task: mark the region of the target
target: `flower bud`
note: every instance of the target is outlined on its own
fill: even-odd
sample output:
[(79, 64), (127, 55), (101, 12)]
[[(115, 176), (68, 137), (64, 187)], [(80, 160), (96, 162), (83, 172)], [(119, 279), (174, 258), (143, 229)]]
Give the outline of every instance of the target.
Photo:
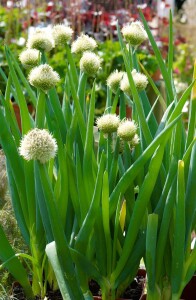
[(52, 30), (52, 34), (55, 42), (55, 45), (63, 45), (70, 41), (72, 37), (73, 33), (73, 30), (68, 26), (66, 26), (62, 24), (57, 24), (59, 25), (55, 25)]
[(138, 46), (148, 38), (147, 34), (141, 22), (139, 21), (135, 21), (137, 22), (133, 22), (129, 25), (125, 25), (122, 29), (122, 33), (126, 41), (130, 43), (133, 46)]
[(55, 45), (54, 40), (51, 33), (48, 29), (42, 28), (44, 29), (36, 29), (36, 30), (29, 38), (27, 42), (27, 48), (33, 48), (41, 51), (45, 50), (43, 51), (49, 52), (54, 46)]
[(35, 128), (31, 130), (25, 135), (21, 141), (20, 145), (19, 150), (20, 155), (27, 161), (32, 160), (38, 160), (43, 164), (49, 161), (50, 159), (55, 157), (57, 150), (57, 145), (56, 141), (53, 137), (47, 130)]
[(119, 117), (117, 115), (113, 114), (106, 114), (102, 116), (98, 118), (97, 117), (96, 123), (100, 131), (101, 131), (105, 134), (109, 134), (117, 131), (120, 121)]
[(115, 71), (111, 73), (107, 79), (107, 84), (113, 92), (114, 93), (116, 93), (118, 90), (120, 86), (120, 83), (123, 77), (124, 72), (116, 70)]
[(81, 34), (81, 36), (80, 36), (72, 43), (71, 50), (72, 53), (81, 53), (87, 51), (94, 51), (97, 46), (97, 44), (95, 40), (87, 35)]
[(100, 68), (101, 62), (101, 61), (100, 57), (95, 54), (96, 53), (90, 52), (84, 52), (82, 58), (80, 60), (80, 67), (81, 71), (82, 71), (88, 75), (91, 76), (97, 75), (96, 74)]
[(25, 68), (30, 68), (34, 67), (38, 64), (39, 60), (39, 51), (35, 49), (27, 49), (23, 51), (22, 51), (19, 56), (19, 59), (22, 64)]
[(140, 140), (138, 134), (135, 134), (132, 140), (131, 140), (129, 144), (131, 149), (134, 149), (136, 145), (138, 145)]
[(39, 66), (34, 68), (33, 68), (29, 74), (29, 77), (28, 77), (30, 84), (37, 88), (38, 88), (45, 92), (52, 88), (59, 82), (60, 78), (57, 72), (55, 72), (52, 68), (52, 67), (47, 64), (43, 64)]
[(135, 135), (137, 130), (137, 126), (135, 122), (126, 119), (120, 122), (117, 132), (117, 135), (123, 140), (129, 142), (133, 139)]

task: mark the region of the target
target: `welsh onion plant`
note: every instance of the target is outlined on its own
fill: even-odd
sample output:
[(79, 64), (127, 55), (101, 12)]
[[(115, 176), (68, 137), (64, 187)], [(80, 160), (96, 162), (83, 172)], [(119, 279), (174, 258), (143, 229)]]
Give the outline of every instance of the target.
[[(144, 19), (145, 32), (142, 24), (137, 22), (135, 30), (139, 30), (139, 41), (137, 32), (124, 30), (128, 45), (124, 42), (119, 27), (118, 34), (127, 74), (116, 72), (114, 81), (108, 80), (105, 114), (96, 121), (100, 133), (97, 147), (95, 147), (93, 132), (94, 128), (96, 82), (94, 82), (89, 95), (87, 95), (87, 83), (90, 76), (96, 77), (101, 62), (96, 54), (92, 53), (96, 47), (96, 42), (87, 36), (81, 36), (72, 44), (72, 48), (65, 44), (68, 68), (65, 78), (63, 99), (59, 99), (55, 89), (59, 77), (48, 64), (46, 51), (55, 45), (48, 36), (45, 43), (44, 34), (40, 34), (27, 44), (39, 49), (39, 66), (29, 72), (30, 86), (17, 61), (7, 47), (5, 51), (10, 71), (5, 95), (1, 95), (2, 106), (0, 110), (1, 125), (0, 130), (0, 141), (6, 155), (9, 183), (13, 206), (20, 229), (31, 251), (31, 255), (27, 256), (31, 261), (33, 280), (32, 289), (12, 270), (19, 262), (13, 252), (5, 254), (8, 245), (4, 236), (5, 248), (0, 251), (0, 257), (3, 263), (29, 293), (45, 295), (47, 282), (52, 285), (56, 277), (63, 299), (93, 299), (89, 287), (89, 280), (94, 279), (100, 286), (103, 300), (114, 300), (120, 296), (136, 275), (142, 256), (146, 257), (147, 272), (149, 259), (145, 251), (145, 245), (149, 245), (149, 230), (148, 215), (154, 213), (159, 214), (161, 219), (166, 206), (164, 200), (172, 181), (177, 174), (177, 169), (171, 169), (173, 161), (186, 160), (186, 171), (188, 175), (191, 154), (194, 143), (195, 107), (191, 110), (188, 133), (184, 129), (181, 117), (181, 112), (184, 104), (191, 92), (194, 81), (187, 89), (180, 99), (177, 99), (172, 78), (172, 38), (167, 63), (163, 59)], [(147, 73), (143, 75), (136, 57), (137, 46), (148, 36), (155, 53), (166, 85), (167, 99), (164, 99)], [(147, 81), (151, 84), (165, 112), (159, 125), (156, 119), (145, 90)], [(19, 104), (22, 120), (22, 135), (18, 129), (9, 102), (11, 92)], [(36, 109), (35, 121), (29, 115), (23, 93), (24, 87)], [(126, 102), (132, 106), (132, 120), (126, 120)], [(76, 68), (73, 57), (75, 52), (80, 54), (80, 72)], [(114, 114), (118, 100), (120, 104), (120, 117)], [(126, 88), (121, 90), (122, 82), (126, 80)], [(50, 274), (52, 265), (55, 274)], [(23, 277), (27, 280), (27, 272)], [(170, 36), (172, 31), (171, 23)]]

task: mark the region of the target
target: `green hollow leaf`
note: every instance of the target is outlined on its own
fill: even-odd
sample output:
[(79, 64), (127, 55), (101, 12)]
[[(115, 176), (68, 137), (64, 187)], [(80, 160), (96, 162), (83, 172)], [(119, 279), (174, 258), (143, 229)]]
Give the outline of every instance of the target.
[(150, 293), (153, 293), (155, 289), (155, 272), (156, 252), (157, 237), (158, 223), (158, 215), (156, 214), (150, 214), (148, 217), (147, 231), (146, 236), (146, 265), (148, 280), (148, 288), (150, 291)]
[(192, 229), (194, 218), (195, 216), (196, 204), (195, 185), (196, 171), (196, 144), (193, 145), (191, 156), (189, 168), (188, 178), (186, 192), (186, 226), (186, 244), (187, 246), (188, 238), (188, 237)]
[(103, 177), (103, 181), (102, 200), (102, 216), (104, 233), (105, 237), (106, 249), (107, 261), (107, 273), (110, 277), (111, 272), (111, 268), (112, 252), (112, 245), (110, 227), (109, 208), (109, 188), (108, 175), (107, 171), (105, 171)]
[(73, 74), (69, 73), (68, 72), (69, 77), (71, 93), (73, 98), (74, 104), (74, 108), (77, 114), (77, 118), (79, 129), (80, 131), (83, 144), (83, 145), (85, 144), (86, 126), (83, 114), (79, 100), (79, 99), (76, 92), (74, 79), (73, 78)]
[(2, 109), (0, 109), (0, 118), (1, 122), (0, 131), (0, 142), (8, 161), (9, 161), (9, 165), (11, 166), (11, 170), (15, 183), (20, 201), (20, 203), (23, 213), (27, 227), (28, 227), (29, 221), (28, 209), (26, 201), (26, 197), (25, 180), (24, 172), (23, 168), (22, 159), (19, 155), (18, 150), (12, 135), (8, 128), (6, 120), (4, 115), (3, 114)]
[(103, 152), (102, 155), (98, 171), (95, 187), (94, 193), (90, 207), (85, 219), (81, 227), (76, 239), (75, 248), (77, 250), (82, 252), (80, 253), (85, 253), (87, 247), (87, 243), (90, 235), (93, 229), (93, 225), (94, 225), (101, 197), (102, 183), (102, 179), (104, 171), (105, 165), (105, 156)]
[(86, 109), (85, 111), (86, 107), (85, 108), (86, 101), (85, 96), (86, 90), (87, 78), (87, 74), (83, 72), (80, 76), (79, 79), (79, 81), (78, 92), (77, 92), (79, 100), (83, 114), (86, 119)]
[(53, 109), (55, 116), (58, 121), (58, 124), (61, 135), (62, 140), (65, 144), (66, 138), (66, 132), (67, 130), (65, 121), (64, 116), (62, 110), (62, 109), (58, 95), (55, 88), (49, 90), (48, 95), (52, 109)]
[(194, 80), (184, 92), (171, 114), (168, 120), (168, 123), (172, 122), (174, 119), (182, 113), (182, 108), (183, 110), (184, 105), (191, 93), (192, 88), (195, 82)]
[(182, 280), (183, 268), (185, 253), (184, 255), (185, 233), (185, 193), (184, 170), (184, 162), (179, 160), (178, 165), (177, 185), (176, 206), (176, 211), (174, 229), (174, 237), (173, 250), (172, 257), (173, 255), (172, 264), (171, 277), (172, 289), (172, 293), (173, 295), (177, 294), (180, 289), (181, 284)]
[[(115, 286), (118, 287), (119, 295), (120, 296), (125, 288), (132, 282), (137, 273), (141, 259), (144, 256), (145, 252), (145, 243), (146, 231), (140, 230), (136, 243), (135, 243), (133, 251), (130, 256), (123, 270), (118, 278), (115, 283)], [(121, 289), (121, 293), (120, 292)]]
[(0, 252), (0, 259), (4, 264), (4, 265), (16, 280), (20, 283), (24, 290), (26, 296), (29, 300), (34, 298), (31, 286), (28, 277), (28, 275), (25, 269), (22, 264), (19, 260), (15, 255), (15, 253), (8, 241), (0, 224), (0, 245), (1, 243)]
[(162, 96), (158, 88), (154, 82), (152, 78), (147, 71), (144, 66), (140, 63), (140, 66), (142, 70), (147, 77), (148, 78), (148, 82), (149, 82), (153, 90), (157, 96), (158, 98), (159, 96), (159, 101), (162, 107), (163, 111), (167, 110), (166, 109), (166, 105), (165, 101)]
[(75, 271), (68, 244), (67, 240), (65, 236), (63, 225), (61, 222), (58, 222), (59, 214), (57, 207), (57, 202), (54, 196), (52, 185), (50, 181), (49, 175), (48, 175), (46, 166), (35, 161), (35, 174), (37, 178), (42, 186), (45, 204), (50, 222), (54, 238), (54, 240), (56, 243), (57, 254), (60, 262), (61, 267), (63, 271), (64, 280), (68, 283), (70, 291), (71, 300), (79, 299), (83, 300), (83, 296), (80, 288), (78, 284), (76, 284), (78, 280), (77, 279)]
[(168, 59), (168, 72), (171, 79), (172, 81), (173, 65), (174, 50), (173, 39), (173, 19), (171, 10), (170, 9), (169, 24), (169, 42)]
[(179, 119), (179, 117), (174, 121), (161, 132), (145, 150), (142, 155), (138, 157), (138, 158), (134, 163), (125, 173), (119, 181), (114, 190), (110, 196), (110, 216), (112, 216), (115, 210), (116, 204), (118, 200), (120, 194), (122, 194), (126, 191), (130, 184), (130, 180), (134, 180), (150, 157), (151, 157), (158, 146), (162, 143), (167, 141), (171, 133), (174, 126)]
[(171, 81), (171, 79), (168, 73), (166, 66), (162, 57), (159, 49), (157, 45), (146, 21), (144, 16), (140, 10), (140, 15), (149, 39), (159, 65), (164, 81), (165, 82), (168, 95), (168, 104), (170, 104), (174, 99), (173, 91)]
[(12, 168), (8, 160), (7, 160), (6, 164), (8, 177), (9, 189), (9, 193), (10, 191), (12, 205), (17, 222), (23, 237), (27, 245), (30, 245), (30, 238), (28, 224), (26, 221), (25, 215), (25, 211), (26, 213), (28, 212), (24, 210), (22, 206), (21, 201), (13, 175)]
[(19, 105), (20, 109), (22, 126), (22, 130), (23, 134), (27, 133), (31, 128), (31, 119), (28, 110), (27, 105), (23, 92), (21, 85), (19, 81), (16, 73), (7, 47), (5, 47), (5, 51), (7, 60), (9, 66), (10, 72), (14, 86), (16, 90), (16, 93), (17, 101)]
[(157, 178), (161, 165), (164, 152), (164, 144), (160, 145), (151, 159), (146, 177), (144, 179), (143, 184), (141, 187), (136, 201), (134, 207), (127, 231), (125, 241), (123, 247), (121, 256), (119, 260), (116, 268), (113, 272), (111, 276), (112, 283), (113, 281), (114, 283), (122, 271), (126, 264), (130, 254), (133, 250), (133, 247), (137, 237), (144, 215), (154, 187), (156, 182)]
[(173, 207), (175, 202), (176, 192), (176, 178), (174, 178), (172, 184), (172, 185), (168, 194), (165, 205), (162, 219), (160, 227), (158, 240), (157, 243), (157, 247), (156, 266), (156, 282), (159, 282), (162, 273), (163, 263), (163, 259), (165, 251), (168, 235), (169, 228), (172, 215), (173, 211)]
[(190, 102), (189, 114), (188, 131), (186, 145), (186, 150), (195, 136), (196, 134), (196, 97), (194, 100), (193, 98)]
[(14, 66), (19, 76), (19, 77), (23, 84), (26, 89), (27, 92), (30, 98), (30, 100), (34, 106), (35, 108), (36, 106), (37, 99), (36, 96), (34, 92), (30, 86), (29, 81), (28, 83), (27, 79), (24, 75), (15, 57), (12, 53), (8, 47), (7, 49), (12, 60), (14, 64)]
[(94, 188), (93, 171), (94, 167), (93, 162), (94, 150), (93, 152), (94, 147), (94, 143), (93, 128), (94, 123), (95, 103), (95, 82), (94, 82), (91, 95), (89, 111), (88, 118), (87, 131), (86, 135), (84, 151), (83, 166), (83, 175), (84, 185), (86, 190), (86, 194), (88, 203), (90, 203), (93, 194)]
[(145, 138), (145, 140), (149, 145), (152, 140), (152, 136), (147, 122), (146, 119), (143, 107), (141, 103), (139, 95), (134, 82), (133, 77), (131, 72), (129, 63), (130, 61), (127, 55), (126, 54), (126, 48), (122, 39), (122, 37), (119, 26), (117, 23), (118, 36), (120, 43), (124, 61), (128, 78), (130, 86), (132, 92), (133, 102), (134, 102), (136, 107), (140, 125), (141, 128)]
[(20, 141), (20, 133), (17, 122), (13, 107), (11, 103), (6, 100), (0, 92), (1, 105), (4, 107), (5, 111), (5, 115), (7, 122), (7, 124), (9, 124), (11, 130), (17, 145), (19, 145)]
[(54, 243), (54, 241), (49, 244), (46, 245), (46, 249), (45, 250), (51, 264), (55, 274), (58, 284), (63, 300), (71, 300), (68, 283), (65, 280), (64, 275), (63, 277), (63, 272), (61, 268), (60, 262), (58, 258), (55, 241)]
[(65, 46), (67, 55), (68, 61), (70, 65), (70, 69), (73, 77), (73, 81), (74, 81), (77, 87), (78, 84), (78, 76), (76, 67), (73, 57), (71, 53), (71, 51), (68, 45), (66, 44)]

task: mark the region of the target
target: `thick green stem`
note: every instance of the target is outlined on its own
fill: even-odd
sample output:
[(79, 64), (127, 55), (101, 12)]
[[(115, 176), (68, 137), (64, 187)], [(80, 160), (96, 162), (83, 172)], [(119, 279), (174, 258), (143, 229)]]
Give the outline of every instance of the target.
[(40, 90), (39, 96), (36, 109), (36, 116), (35, 123), (37, 128), (42, 128), (44, 127), (45, 113), (45, 93)]

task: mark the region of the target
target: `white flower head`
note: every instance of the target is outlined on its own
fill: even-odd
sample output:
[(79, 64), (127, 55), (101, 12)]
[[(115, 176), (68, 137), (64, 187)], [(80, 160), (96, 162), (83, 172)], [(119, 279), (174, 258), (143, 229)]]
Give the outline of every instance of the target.
[(67, 43), (71, 40), (73, 33), (73, 31), (71, 27), (63, 25), (64, 24), (57, 24), (59, 25), (55, 25), (52, 29), (52, 33), (55, 43), (55, 45), (63, 45)]
[(92, 38), (87, 35), (83, 34), (81, 34), (72, 44), (71, 48), (71, 52), (74, 53), (81, 53), (87, 51), (94, 51), (97, 46), (96, 40)]
[(35, 128), (31, 130), (25, 135), (21, 141), (20, 145), (19, 150), (20, 155), (27, 161), (32, 160), (37, 160), (41, 163), (43, 164), (49, 161), (50, 159), (55, 157), (57, 150), (57, 145), (56, 141), (53, 137), (47, 130)]
[[(143, 74), (139, 72), (138, 73), (135, 69), (131, 72), (137, 90), (140, 91), (144, 90), (146, 87), (148, 83), (147, 77)], [(124, 73), (123, 77), (120, 83), (120, 86), (121, 90), (129, 95), (131, 95), (131, 89), (127, 73)]]
[(133, 46), (138, 46), (148, 38), (147, 34), (141, 22), (140, 21), (137, 21), (133, 22), (129, 25), (125, 25), (122, 29), (122, 33), (126, 41), (130, 43)]
[(52, 34), (50, 30), (45, 28), (41, 28), (43, 29), (36, 29), (34, 33), (28, 38), (27, 44), (27, 48), (31, 48), (36, 49), (41, 51), (45, 50), (44, 51), (48, 52), (52, 50), (53, 47), (54, 49), (55, 43)]
[(100, 131), (101, 131), (105, 134), (109, 134), (117, 131), (120, 121), (119, 117), (115, 114), (106, 114), (102, 116), (98, 118), (97, 117), (96, 123)]
[(137, 124), (133, 121), (125, 119), (126, 120), (121, 121), (118, 128), (117, 133), (118, 136), (123, 140), (129, 142), (133, 139), (136, 133), (137, 129)]
[(134, 69), (133, 71), (132, 69), (132, 74), (135, 85), (138, 91), (142, 91), (143, 90), (147, 87), (148, 81), (147, 77), (143, 74), (139, 72), (138, 72)]
[(22, 64), (25, 68), (30, 68), (34, 67), (38, 64), (39, 60), (39, 51), (35, 49), (26, 49), (22, 51), (19, 56), (19, 59)]
[(96, 74), (100, 68), (101, 64), (101, 60), (99, 56), (92, 52), (87, 51), (85, 52), (84, 52), (80, 60), (80, 67), (81, 71), (82, 71), (88, 75), (91, 76), (97, 75)]
[(34, 68), (30, 71), (28, 79), (29, 79), (30, 84), (37, 88), (38, 88), (45, 92), (52, 88), (59, 82), (60, 78), (57, 72), (55, 72), (52, 68), (52, 67), (47, 64), (43, 64), (39, 66)]
[(107, 84), (114, 93), (116, 93), (118, 90), (120, 86), (120, 83), (122, 79), (124, 72), (116, 70), (112, 72), (107, 79)]

